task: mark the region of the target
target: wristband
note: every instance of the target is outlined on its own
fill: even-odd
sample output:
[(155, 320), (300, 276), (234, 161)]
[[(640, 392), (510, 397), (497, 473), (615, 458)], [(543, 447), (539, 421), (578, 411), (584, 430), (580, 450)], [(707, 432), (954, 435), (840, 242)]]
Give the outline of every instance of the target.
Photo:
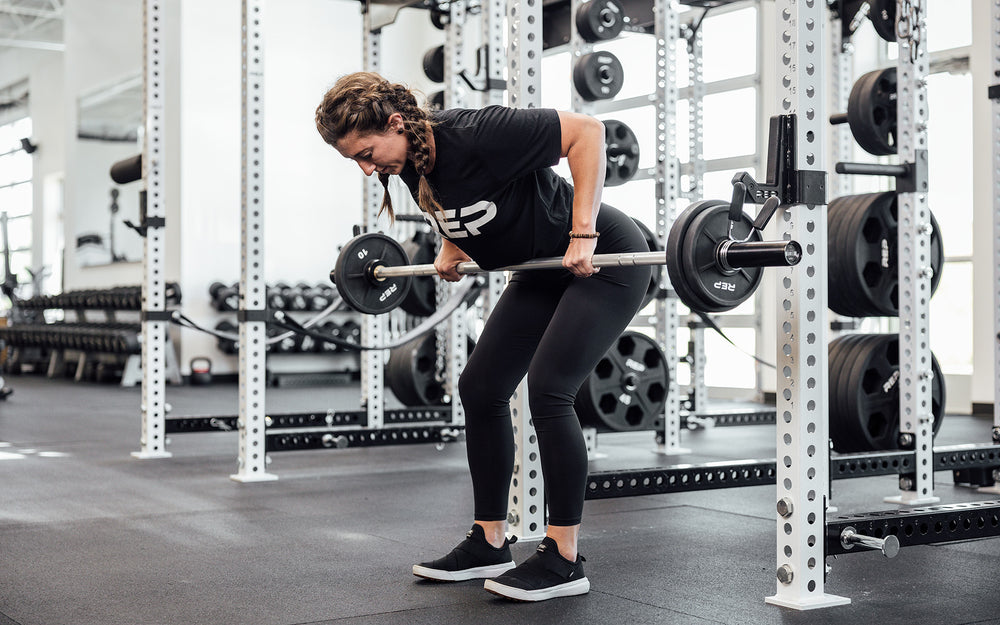
[(570, 231), (568, 235), (571, 239), (575, 238), (582, 239), (594, 239), (598, 238), (600, 234), (599, 232), (589, 233), (579, 233)]

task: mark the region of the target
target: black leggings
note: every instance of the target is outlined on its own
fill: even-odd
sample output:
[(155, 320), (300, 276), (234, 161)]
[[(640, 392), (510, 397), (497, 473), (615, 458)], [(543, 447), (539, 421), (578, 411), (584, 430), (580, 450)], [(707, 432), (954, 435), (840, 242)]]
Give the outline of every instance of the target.
[[(537, 437), (551, 525), (567, 526), (581, 523), (588, 468), (586, 444), (574, 408), (575, 395), (586, 378), (633, 318), (649, 285), (650, 267), (606, 267), (588, 278), (577, 278), (564, 269), (516, 272), (494, 309), (461, 376), (458, 389), (466, 412), (467, 451), (474, 490), (476, 521), (506, 520), (514, 450), (509, 399), (526, 372), (529, 406)], [(612, 207), (602, 205), (596, 223), (599, 236), (596, 253), (618, 253), (647, 251), (646, 241), (633, 220)]]

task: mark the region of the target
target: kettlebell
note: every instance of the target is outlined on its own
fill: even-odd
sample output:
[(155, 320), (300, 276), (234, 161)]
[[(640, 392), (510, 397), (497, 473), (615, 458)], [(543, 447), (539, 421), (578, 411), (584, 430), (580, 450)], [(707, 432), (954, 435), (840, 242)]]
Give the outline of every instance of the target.
[(190, 383), (193, 385), (208, 385), (212, 383), (212, 375), (211, 371), (212, 363), (210, 359), (202, 356), (193, 358), (190, 362)]

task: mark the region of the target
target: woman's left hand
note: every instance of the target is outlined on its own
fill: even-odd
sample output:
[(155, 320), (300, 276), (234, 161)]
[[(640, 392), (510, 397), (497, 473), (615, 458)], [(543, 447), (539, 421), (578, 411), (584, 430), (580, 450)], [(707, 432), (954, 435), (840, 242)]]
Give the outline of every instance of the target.
[(598, 239), (571, 238), (563, 260), (563, 266), (577, 277), (588, 277), (601, 270), (592, 266), (592, 260)]

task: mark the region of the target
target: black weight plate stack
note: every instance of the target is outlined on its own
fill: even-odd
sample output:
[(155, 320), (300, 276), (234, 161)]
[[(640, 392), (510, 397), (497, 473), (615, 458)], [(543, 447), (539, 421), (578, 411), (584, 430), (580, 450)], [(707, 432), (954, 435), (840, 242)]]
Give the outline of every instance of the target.
[[(896, 316), (898, 312), (898, 216), (897, 195), (893, 191), (838, 198), (830, 203), (828, 235), (829, 261), (828, 281), (829, 291), (828, 307), (837, 314), (853, 317), (882, 316)], [(944, 254), (939, 225), (931, 213), (930, 263), (933, 274), (931, 281), (931, 296), (937, 291), (944, 265)]]
[(637, 138), (633, 131), (625, 124), (617, 120), (604, 120), (606, 140), (606, 175), (604, 185), (610, 187), (622, 185), (633, 177), (638, 172), (640, 151)]
[(602, 432), (638, 431), (652, 429), (663, 413), (669, 374), (664, 355), (655, 342), (645, 335), (627, 330), (600, 360), (592, 373), (586, 378), (577, 395), (575, 409), (582, 425), (592, 427)]
[(573, 75), (574, 86), (582, 98), (589, 101), (608, 99), (614, 98), (622, 88), (624, 79), (622, 64), (614, 54), (602, 51), (584, 55), (579, 58), (574, 66)]
[(439, 404), (444, 395), (444, 387), (436, 378), (436, 336), (432, 333), (413, 340), (399, 347), (392, 349), (385, 370), (385, 382), (400, 402), (407, 406), (427, 406)]
[(581, 37), (588, 42), (594, 42), (613, 39), (620, 34), (624, 26), (625, 13), (621, 4), (615, 0), (591, 0), (579, 6), (576, 16), (576, 27)]
[[(759, 267), (741, 268), (730, 274), (719, 269), (716, 262), (716, 250), (719, 244), (729, 236), (729, 203), (721, 200), (705, 200), (691, 205), (680, 214), (674, 222), (668, 235), (666, 261), (671, 284), (681, 301), (691, 310), (705, 312), (723, 312), (733, 309), (750, 297), (758, 286), (763, 276), (763, 270)], [(738, 240), (745, 238), (751, 231), (753, 222), (749, 215), (743, 213), (740, 222), (733, 227), (733, 237)], [(750, 241), (761, 241), (759, 231), (753, 231)]]
[(376, 280), (373, 275), (373, 268), (379, 265), (393, 267), (405, 266), (409, 263), (406, 252), (398, 242), (388, 236), (378, 233), (370, 233), (357, 236), (345, 243), (341, 250), (331, 276), (344, 302), (357, 311), (367, 314), (380, 314), (388, 312), (397, 307), (406, 296), (412, 281), (412, 277), (405, 276)]
[[(831, 342), (829, 350), (830, 388), (830, 434), (835, 450), (841, 453), (897, 449), (900, 430), (899, 381), (899, 341), (897, 335), (871, 334), (859, 334), (839, 338)], [(932, 354), (931, 411), (934, 418), (933, 435), (938, 434), (944, 416), (945, 394), (944, 377), (936, 358)]]
[(436, 83), (440, 83), (444, 81), (444, 76), (445, 72), (444, 65), (444, 46), (442, 45), (430, 49), (424, 54), (422, 64), (423, 70), (428, 79)]
[[(431, 315), (436, 309), (436, 292), (437, 280), (432, 276), (419, 276), (413, 278), (411, 288), (400, 304), (401, 308), (410, 315), (424, 317)], [(436, 244), (433, 236), (427, 233), (417, 233), (409, 240), (402, 244), (411, 265), (424, 264), (433, 264), (436, 256)]]
[[(640, 308), (645, 308), (655, 297), (659, 290), (659, 285), (662, 274), (662, 265), (652, 265), (650, 282), (642, 301)], [(656, 236), (647, 226), (637, 219), (633, 218), (633, 220), (642, 232), (647, 244), (649, 251), (663, 251), (663, 247)]]
[(847, 115), (852, 134), (859, 145), (866, 151), (874, 155), (888, 155), (897, 153), (897, 90), (896, 67), (885, 68), (862, 75), (854, 84), (849, 99)]
[(897, 0), (869, 0), (870, 7), (869, 14), (869, 18), (873, 25), (875, 32), (884, 40), (888, 42), (896, 42), (896, 22)]

